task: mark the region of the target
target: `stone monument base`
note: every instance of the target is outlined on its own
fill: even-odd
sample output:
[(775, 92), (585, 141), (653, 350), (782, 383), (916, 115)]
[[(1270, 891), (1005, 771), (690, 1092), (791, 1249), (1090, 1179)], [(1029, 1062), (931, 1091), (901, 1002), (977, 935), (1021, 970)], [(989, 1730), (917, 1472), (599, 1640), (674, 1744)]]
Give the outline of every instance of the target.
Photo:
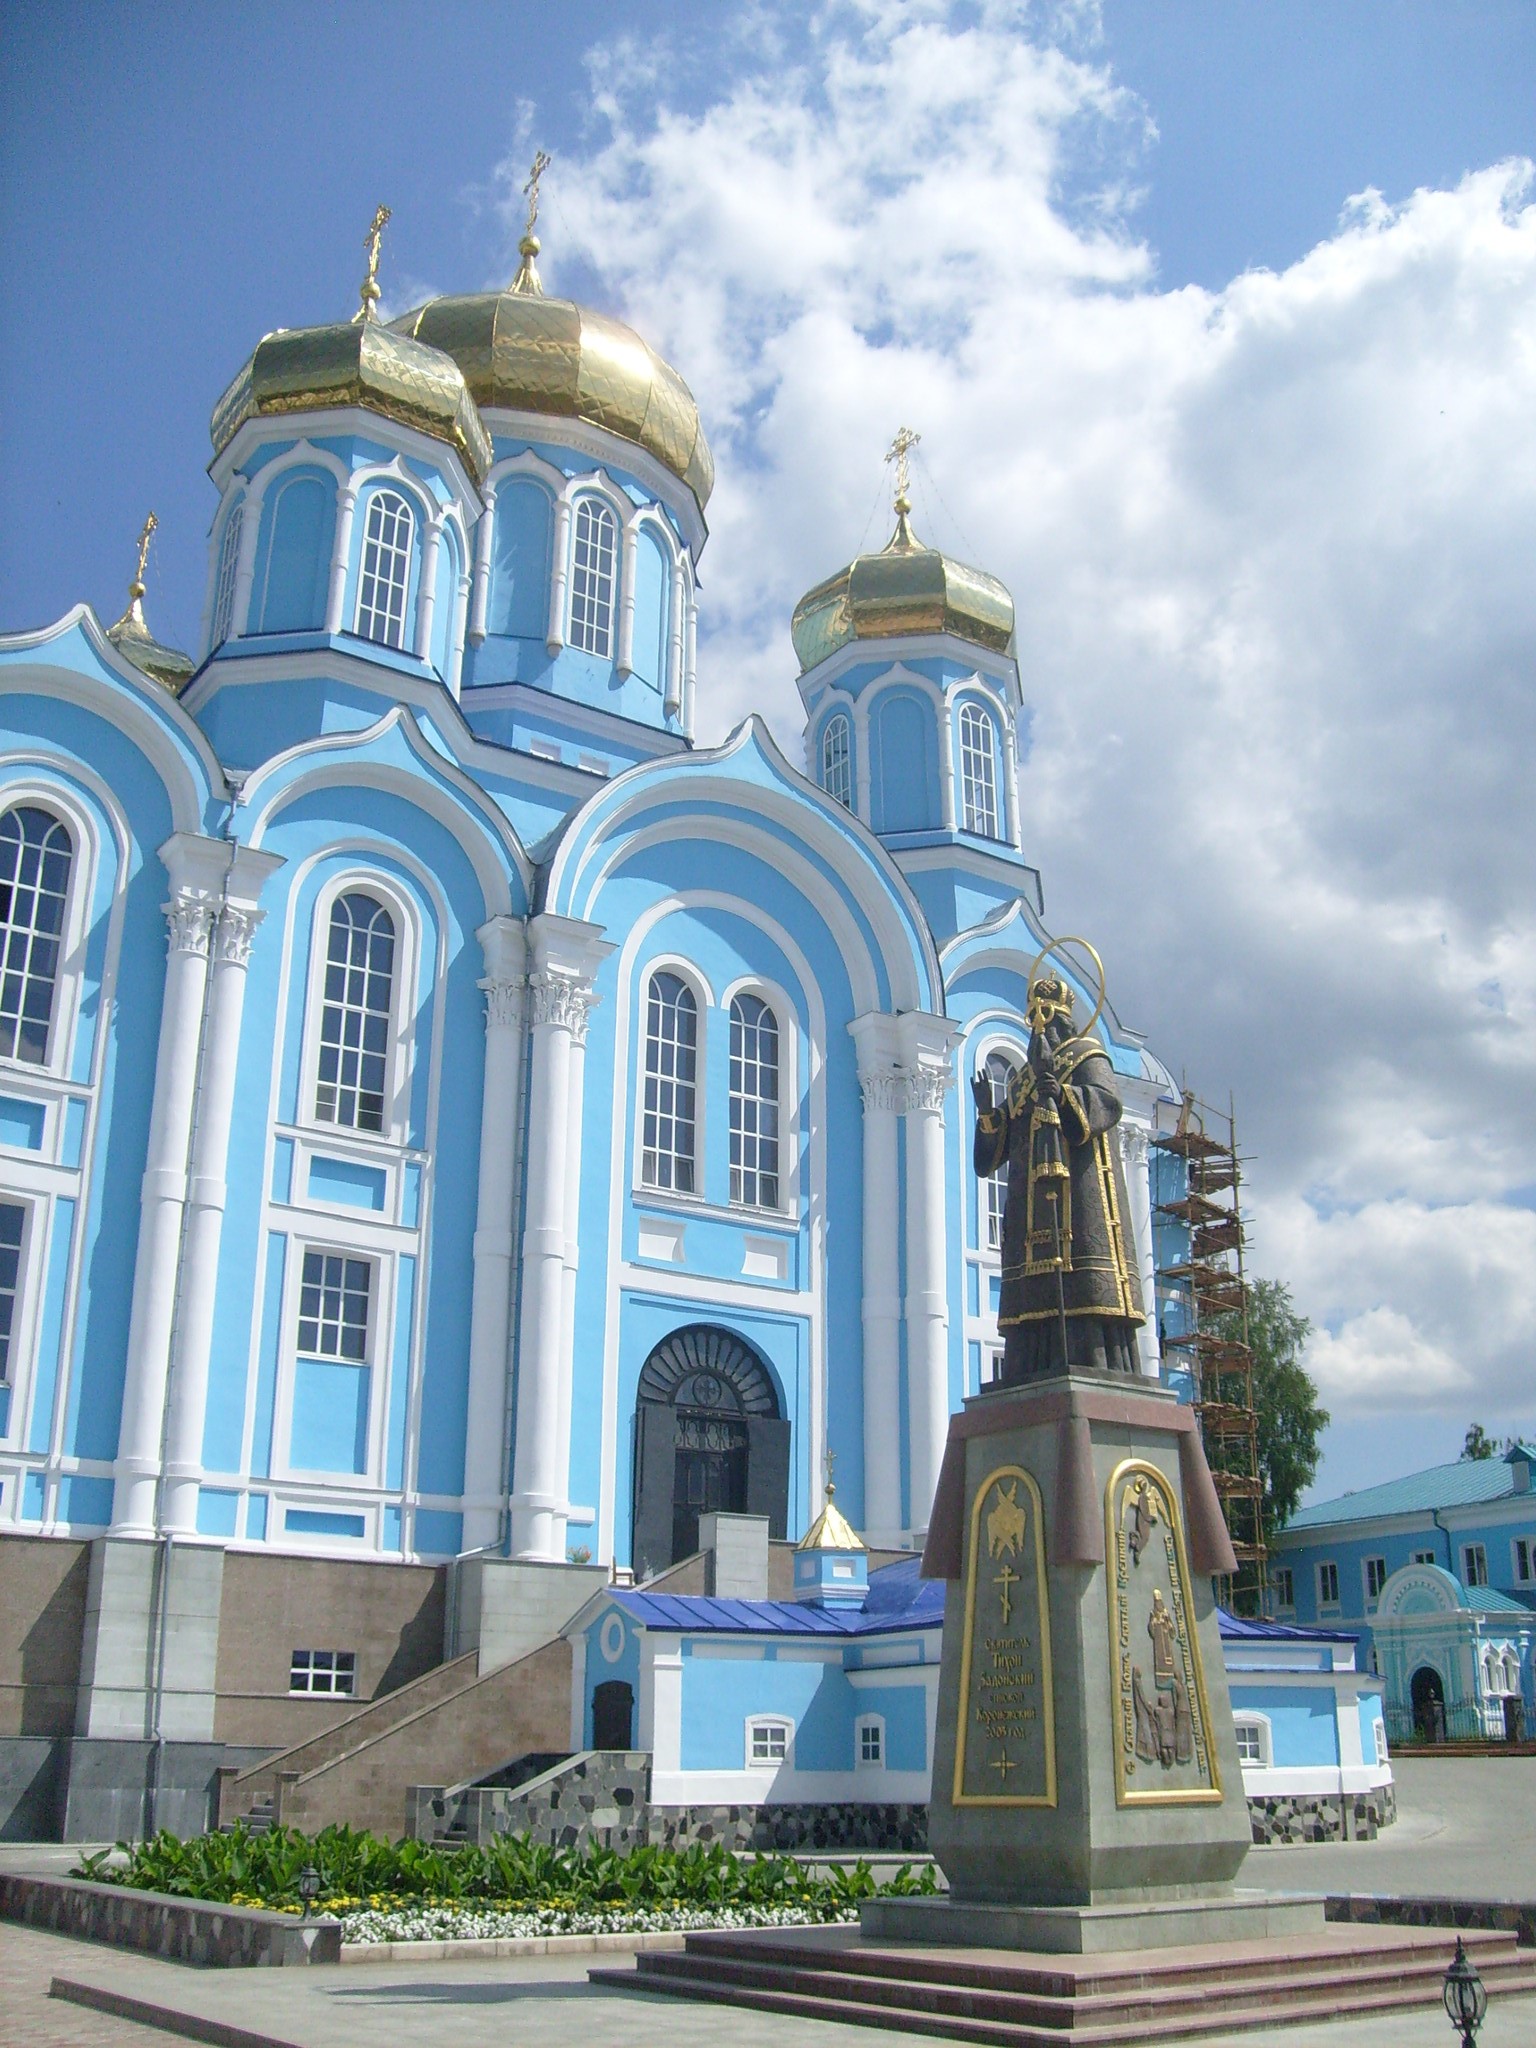
[(1122, 1898), (1110, 1903), (1082, 1906), (967, 1903), (932, 1897), (887, 1897), (864, 1902), (860, 1909), (861, 1935), (874, 1942), (1019, 1951), (1040, 1954), (1098, 1955), (1143, 1949), (1292, 1939), (1321, 1933), (1325, 1925), (1323, 1895), (1276, 1895), (1236, 1889), (1225, 1896), (1139, 1901)]

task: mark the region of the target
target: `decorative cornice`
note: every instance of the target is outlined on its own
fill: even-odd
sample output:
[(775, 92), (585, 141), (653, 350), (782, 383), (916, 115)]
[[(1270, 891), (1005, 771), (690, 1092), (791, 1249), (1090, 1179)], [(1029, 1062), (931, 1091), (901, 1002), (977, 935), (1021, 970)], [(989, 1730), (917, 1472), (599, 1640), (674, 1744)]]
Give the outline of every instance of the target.
[(244, 968), (248, 966), (255, 930), (264, 917), (265, 912), (225, 904), (219, 917), (216, 944), (218, 962)]
[(590, 984), (568, 973), (545, 969), (537, 972), (529, 978), (529, 1021), (533, 1028), (550, 1025), (569, 1031), (577, 1045), (585, 1044), (589, 1015), (596, 999)]
[(479, 980), (477, 986), (486, 996), (486, 1028), (518, 1028), (521, 1024), (525, 983), (520, 979), (488, 977)]
[(207, 958), (209, 953), (211, 935), (218, 908), (216, 901), (204, 892), (182, 887), (175, 891), (171, 899), (161, 906), (168, 923), (168, 949), (172, 952), (182, 952)]

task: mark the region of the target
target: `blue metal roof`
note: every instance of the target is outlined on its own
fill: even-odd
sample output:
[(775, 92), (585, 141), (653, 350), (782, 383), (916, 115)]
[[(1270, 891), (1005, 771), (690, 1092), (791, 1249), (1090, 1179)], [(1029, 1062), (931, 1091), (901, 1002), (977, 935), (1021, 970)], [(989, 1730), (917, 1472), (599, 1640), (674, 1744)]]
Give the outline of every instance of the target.
[(1358, 1643), (1359, 1638), (1356, 1632), (1284, 1624), (1246, 1619), (1217, 1608), (1219, 1630), (1222, 1641), (1259, 1640), (1286, 1642), (1335, 1642)]
[[(1481, 1460), (1460, 1460), (1309, 1506), (1293, 1515), (1281, 1533), (1286, 1535), (1343, 1523), (1482, 1504), (1515, 1496), (1516, 1491), (1510, 1459), (1497, 1458)], [(1536, 1495), (1531, 1495), (1533, 1516), (1536, 1516)]]
[(1475, 1612), (1486, 1613), (1510, 1613), (1529, 1619), (1532, 1613), (1532, 1604), (1518, 1597), (1487, 1587), (1464, 1589), (1464, 1597), (1468, 1608)]
[(943, 1624), (945, 1582), (920, 1578), (917, 1556), (882, 1568), (871, 1574), (869, 1592), (862, 1608), (825, 1608), (797, 1601), (763, 1601), (652, 1593), (630, 1588), (614, 1589), (610, 1596), (642, 1626), (679, 1632), (759, 1633), (792, 1636), (849, 1636), (931, 1628)]

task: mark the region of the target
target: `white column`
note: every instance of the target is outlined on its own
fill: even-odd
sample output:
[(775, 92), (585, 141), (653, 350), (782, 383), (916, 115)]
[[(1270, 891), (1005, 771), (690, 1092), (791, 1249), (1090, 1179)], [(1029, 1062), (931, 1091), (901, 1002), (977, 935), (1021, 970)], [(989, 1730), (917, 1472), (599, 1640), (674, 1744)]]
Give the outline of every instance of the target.
[(324, 631), (331, 636), (342, 632), (345, 593), (357, 493), (354, 487), (346, 484), (339, 493), (333, 551), (330, 569)]
[(139, 1226), (117, 1462), (112, 1534), (145, 1536), (154, 1532), (167, 1381), (199, 1047), (212, 931), (230, 850), (226, 844), (178, 833), (159, 850), (171, 881), (170, 900), (164, 905), (169, 941), (145, 1172), (141, 1186)]
[(255, 561), (262, 511), (261, 493), (254, 490), (245, 501), (237, 560), (236, 579), (230, 631), (231, 638), (251, 632), (252, 628), (249, 616)]
[(684, 642), (684, 667), (682, 697), (682, 724), (685, 732), (690, 738), (694, 730), (697, 656), (697, 619), (698, 611), (696, 590), (690, 572), (687, 588)]
[(422, 561), (418, 589), (416, 615), (415, 657), (421, 661), (430, 662), (436, 603), (436, 589), (443, 523), (440, 517), (429, 521), (424, 539)]
[(171, 1370), (162, 1525), (175, 1535), (195, 1535), (223, 1222), (227, 1195), (227, 1164), (250, 948), (263, 913), (254, 906), (262, 886), (281, 859), (237, 848), (215, 932), (192, 1145)]
[(953, 708), (946, 694), (943, 698), (939, 714), (941, 813), (941, 825), (948, 830), (956, 829), (955, 777), (953, 735)]
[(638, 552), (638, 528), (632, 519), (624, 527), (622, 539), (618, 645), (616, 666), (620, 676), (627, 676), (633, 671), (633, 650)]
[(872, 776), (868, 690), (862, 692), (853, 705), (852, 727), (854, 748), (855, 792), (856, 814), (867, 824), (872, 824)]
[(1157, 1320), (1154, 1252), (1149, 1169), (1149, 1133), (1145, 1126), (1123, 1117), (1118, 1129), (1129, 1206), (1132, 1243), (1125, 1249), (1135, 1260), (1140, 1277), (1146, 1320), (1139, 1331), (1138, 1346), (1142, 1374), (1151, 1378), (1160, 1378), (1161, 1354)]
[(1005, 718), (1001, 751), (1004, 784), (1005, 828), (1008, 843), (1022, 852), (1020, 832), (1018, 770), (1016, 732), (1016, 719), (1010, 716)]
[(685, 586), (681, 563), (674, 559), (668, 587), (668, 617), (667, 662), (664, 696), (664, 716), (675, 717), (680, 714), (682, 704), (684, 655)]
[(550, 655), (558, 654), (565, 644), (565, 627), (571, 506), (569, 496), (563, 493), (556, 501), (553, 549), (553, 568), (547, 641), (547, 650)]
[(507, 1482), (501, 1465), (506, 1441), (506, 1405), (510, 1389), (510, 1311), (514, 1232), (516, 1142), (519, 1113), (526, 941), (520, 920), (498, 916), (479, 929), (487, 975), (478, 984), (486, 996), (485, 1044), (471, 1320), (464, 1489), (464, 1549), (475, 1550), (493, 1544), (501, 1534)]
[(497, 492), (495, 482), (489, 482), (483, 488), (484, 510), (476, 528), (476, 548), (473, 575), (472, 607), (469, 624), (469, 642), (477, 647), (485, 639), (488, 593), (494, 536), (494, 518)]
[(946, 1018), (907, 1012), (900, 1020), (906, 1095), (906, 1289), (903, 1307), (906, 1330), (909, 1446), (908, 1476), (910, 1523), (915, 1536), (925, 1532), (949, 1426), (949, 1381), (947, 1225), (944, 1103), (953, 1082), (953, 1046), (958, 1033)]
[(581, 1062), (575, 1055), (595, 999), (591, 984), (598, 963), (611, 950), (593, 926), (543, 913), (529, 924), (532, 959), (528, 1003), (531, 1061), (518, 1352), (518, 1378), (511, 1549), (514, 1556), (563, 1561), (569, 1471), (560, 1470), (562, 1377), (569, 1377), (573, 1364), (565, 1349), (565, 1277), (573, 1179), (579, 1184), (582, 1139)]
[(445, 680), (451, 696), (458, 702), (461, 694), (462, 666), (465, 643), (465, 625), (470, 585), (469, 575), (461, 575), (457, 584), (448, 662), (448, 672)]
[(903, 1528), (900, 1435), (900, 1311), (897, 1128), (905, 1103), (905, 1086), (896, 1068), (895, 1017), (872, 1013), (853, 1021), (849, 1028), (856, 1042), (863, 1107), (862, 1168), (862, 1298), (864, 1503), (863, 1534), (872, 1547), (898, 1546)]

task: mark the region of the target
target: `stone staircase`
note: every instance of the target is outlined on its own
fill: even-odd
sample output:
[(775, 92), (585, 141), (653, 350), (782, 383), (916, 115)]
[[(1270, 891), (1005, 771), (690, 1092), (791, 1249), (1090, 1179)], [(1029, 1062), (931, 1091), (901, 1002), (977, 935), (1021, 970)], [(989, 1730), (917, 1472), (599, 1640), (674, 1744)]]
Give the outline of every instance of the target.
[[(642, 1952), (633, 1969), (593, 1968), (590, 1979), (604, 1985), (1010, 2048), (1130, 2048), (1258, 2027), (1436, 2007), (1456, 1937), (1443, 1931), (1331, 1926), (1308, 1937), (1083, 1957), (873, 1944), (852, 1927), (689, 1934), (683, 1950)], [(1462, 1938), (1488, 1989), (1490, 2008), (1508, 1997), (1536, 1995), (1536, 1952), (1517, 1948), (1514, 1933), (1469, 1932)]]

